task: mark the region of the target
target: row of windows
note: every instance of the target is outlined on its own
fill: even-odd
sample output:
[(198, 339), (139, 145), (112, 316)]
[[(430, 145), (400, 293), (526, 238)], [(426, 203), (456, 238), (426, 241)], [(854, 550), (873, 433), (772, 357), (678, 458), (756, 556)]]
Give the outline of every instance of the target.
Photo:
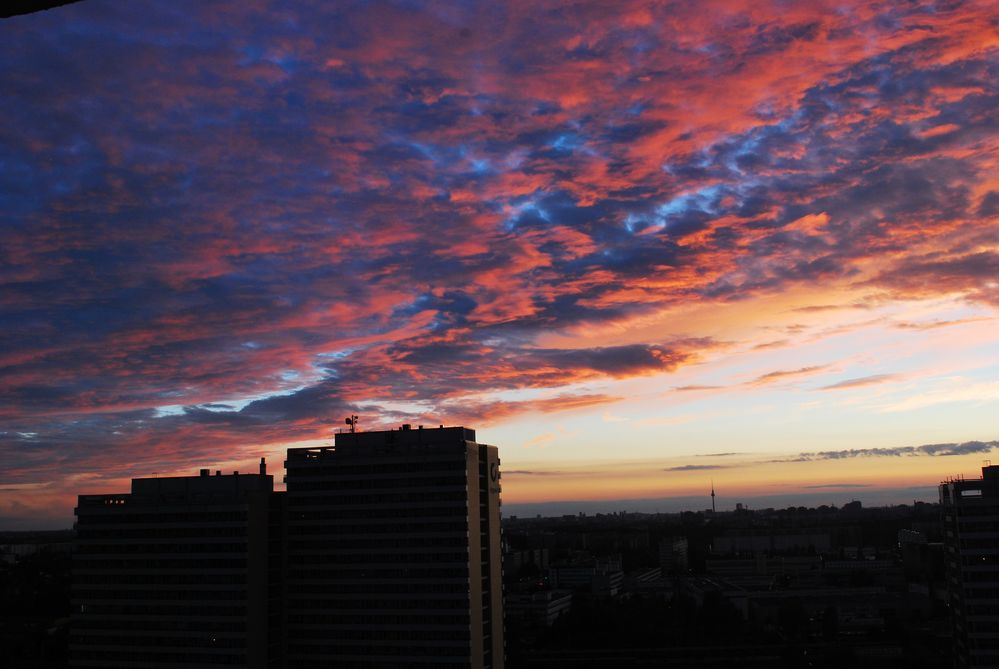
[(999, 531), (999, 517), (964, 517), (958, 521), (958, 527), (962, 532), (989, 531)]
[(338, 510), (319, 509), (315, 510), (298, 510), (291, 516), (295, 519), (312, 520), (336, 520), (347, 519), (362, 523), (371, 523), (378, 520), (393, 521), (403, 518), (417, 518), (429, 520), (454, 518), (456, 515), (467, 519), (467, 508), (462, 499), (460, 504), (450, 503), (439, 505), (429, 505), (423, 504), (413, 505), (402, 508), (353, 508)]
[(125, 648), (130, 646), (147, 647), (194, 648), (230, 649), (244, 649), (246, 645), (246, 638), (205, 635), (206, 636), (175, 636), (143, 635), (139, 636), (121, 635), (78, 634), (74, 633), (71, 637), (71, 643), (81, 646), (94, 645), (92, 646), (112, 645), (118, 648)]
[(976, 517), (984, 519), (987, 518), (995, 519), (999, 518), (999, 508), (995, 505), (994, 501), (990, 500), (985, 504), (981, 498), (974, 499), (964, 498), (961, 505), (948, 508), (947, 511), (954, 511), (957, 516), (961, 518), (972, 518)]
[(314, 556), (316, 560), (306, 560), (304, 555), (302, 560), (297, 560), (295, 564), (340, 564), (344, 565), (361, 564), (373, 567), (385, 564), (457, 563), (467, 565), (469, 558), (468, 553), (463, 551), (447, 552), (429, 552), (419, 552), (371, 554), (372, 552), (348, 554), (332, 552), (328, 552), (321, 556)]
[[(418, 579), (441, 578), (467, 578), (468, 571), (466, 562), (449, 566), (426, 568), (421, 567), (403, 568), (388, 568), (380, 569), (367, 567), (367, 568), (354, 569), (346, 567), (338, 568), (314, 569), (309, 572), (312, 578), (334, 581), (357, 579)], [(302, 573), (296, 569), (295, 574)]]
[(74, 573), (73, 579), (74, 585), (100, 585), (104, 584), (117, 586), (126, 585), (161, 585), (165, 586), (176, 585), (246, 585), (246, 573), (196, 573), (166, 574), (161, 573), (141, 574), (122, 574), (111, 572), (93, 574), (80, 574)]
[[(454, 582), (446, 583), (442, 582), (426, 583), (367, 583), (361, 584), (339, 583), (326, 585), (331, 593), (346, 594), (361, 594), (371, 596), (376, 596), (380, 594), (389, 594), (393, 595), (425, 593), (459, 593), (468, 595), (469, 587), (467, 580), (459, 579)], [(313, 580), (320, 580), (321, 576), (314, 576), (311, 572), (303, 571), (298, 571), (293, 573), (291, 580), (296, 579), (308, 581)], [(312, 592), (322, 592), (323, 585), (311, 583), (306, 586)], [(400, 592), (401, 587), (405, 592)]]
[(95, 528), (81, 522), (77, 530), (78, 542), (84, 543), (90, 540), (96, 540), (110, 538), (127, 540), (134, 539), (154, 538), (159, 539), (235, 537), (246, 537), (246, 525), (209, 526), (193, 527), (164, 527), (160, 526), (135, 528), (107, 527)]
[[(287, 604), (290, 611), (311, 609), (320, 610), (352, 611), (356, 610), (371, 611), (383, 610), (388, 611), (414, 611), (414, 615), (421, 615), (421, 612), (440, 610), (467, 610), (469, 603), (467, 589), (457, 596), (441, 597), (423, 597), (415, 599), (388, 598), (374, 599), (369, 597), (359, 598), (344, 598), (339, 591), (334, 590), (329, 586), (318, 586), (311, 590), (323, 592), (312, 592), (310, 597), (292, 597)], [(317, 597), (321, 594), (331, 595), (324, 598)]]
[(416, 460), (392, 461), (364, 464), (347, 464), (327, 465), (311, 467), (300, 467), (289, 466), (288, 471), (288, 482), (296, 482), (300, 478), (306, 478), (316, 476), (361, 476), (368, 477), (375, 475), (429, 471), (465, 471), (467, 466), (464, 458), (458, 459), (452, 457), (445, 459), (436, 459), (429, 456)]
[(973, 556), (962, 556), (961, 563), (966, 566), (985, 566), (994, 565), (999, 566), (999, 555), (977, 555)]
[(204, 668), (219, 665), (229, 665), (234, 666), (245, 665), (246, 659), (245, 655), (241, 653), (211, 654), (188, 652), (162, 652), (123, 650), (103, 650), (83, 648), (78, 648), (74, 646), (72, 652), (74, 664), (92, 662), (94, 666), (107, 667), (109, 662), (119, 663), (123, 666), (141, 666), (147, 663), (171, 663)]
[[(336, 516), (307, 524), (300, 522), (291, 525), (290, 533), (296, 536), (315, 534), (327, 534), (333, 537), (343, 534), (358, 533), (362, 534), (373, 533), (418, 531), (438, 529), (467, 531), (470, 526), (467, 517), (464, 513), (444, 516), (432, 515), (386, 518), (375, 521), (364, 518), (358, 518), (347, 512), (342, 512)], [(294, 519), (298, 521), (307, 520), (297, 514)]]
[(317, 491), (333, 491), (363, 489), (377, 489), (396, 490), (410, 488), (457, 486), (464, 488), (466, 484), (466, 477), (460, 473), (434, 476), (408, 476), (404, 478), (365, 477), (359, 478), (348, 478), (338, 477), (334, 480), (328, 479), (309, 481), (297, 481), (288, 484), (288, 491), (294, 493)]
[(241, 620), (229, 622), (221, 621), (179, 619), (122, 619), (111, 621), (91, 618), (87, 616), (75, 618), (72, 622), (72, 630), (76, 631), (87, 630), (106, 630), (110, 629), (116, 632), (138, 631), (153, 632), (179, 632), (188, 631), (222, 635), (236, 633), (241, 634), (246, 632), (246, 626), (245, 621)]
[(965, 538), (961, 539), (960, 544), (961, 548), (966, 549), (995, 549), (999, 540), (993, 537), (989, 537), (987, 538)]
[(98, 590), (74, 589), (73, 599), (94, 602), (101, 600), (173, 601), (188, 601), (192, 600), (207, 601), (245, 601), (247, 593), (244, 589), (234, 590), (140, 590), (136, 589), (120, 590)]
[(401, 431), (392, 431), (382, 434), (361, 433), (354, 435), (347, 433), (338, 434), (334, 447), (321, 447), (317, 449), (289, 449), (286, 467), (301, 466), (301, 462), (330, 462), (344, 466), (394, 460), (412, 460), (426, 453), (428, 457), (466, 458), (467, 442), (462, 438), (473, 435), (471, 430), (465, 430), (464, 435), (459, 436), (459, 429), (451, 429), (441, 432), (429, 430), (425, 433), (418, 429), (404, 435)]
[(152, 509), (142, 512), (101, 513), (89, 514), (82, 513), (78, 515), (81, 525), (95, 526), (105, 524), (119, 525), (132, 523), (137, 524), (152, 524), (175, 523), (186, 525), (201, 523), (236, 522), (245, 522), (247, 518), (247, 511), (216, 511), (196, 509), (181, 511), (167, 507), (160, 513)]
[(117, 555), (140, 554), (183, 554), (196, 553), (200, 554), (211, 553), (219, 554), (226, 553), (244, 553), (248, 550), (246, 543), (202, 543), (158, 543), (154, 544), (144, 543), (110, 544), (85, 544), (78, 546), (77, 555), (104, 555), (113, 554)]
[[(426, 657), (468, 656), (470, 652), (466, 636), (465, 640), (455, 640), (444, 646), (443, 639), (424, 645), (411, 645), (407, 644), (389, 645), (386, 639), (377, 639), (378, 645), (377, 651), (379, 656), (402, 656), (415, 658)], [(338, 658), (337, 667), (341, 666), (338, 659), (353, 656), (368, 656), (370, 662), (375, 660), (371, 656), (371, 649), (365, 646), (372, 640), (368, 639), (358, 639), (361, 643), (348, 645), (341, 643), (336, 645), (324, 643), (307, 644), (297, 639), (288, 645), (289, 656), (305, 655), (317, 658), (325, 658), (328, 666), (330, 657)], [(327, 638), (324, 632), (323, 639)]]
[(288, 507), (304, 507), (311, 506), (328, 507), (339, 504), (349, 507), (364, 504), (408, 504), (444, 501), (466, 502), (467, 492), (463, 489), (452, 491), (426, 491), (398, 492), (362, 495), (356, 494), (340, 494), (333, 491), (328, 495), (312, 496), (292, 496), (289, 491)]
[[(411, 669), (415, 666), (421, 669), (452, 669), (469, 666), (467, 658), (457, 657), (449, 661), (441, 658), (408, 658), (402, 661), (394, 661), (383, 658), (370, 659), (346, 659), (339, 657), (336, 665), (337, 669)], [(297, 658), (288, 663), (289, 669), (329, 669), (329, 659), (305, 659)], [(485, 668), (489, 669), (490, 665), (486, 663)]]
[(288, 620), (289, 624), (299, 624), (307, 626), (324, 625), (404, 625), (411, 629), (423, 626), (468, 626), (470, 622), (470, 617), (467, 613), (463, 614), (437, 614), (416, 613), (408, 615), (390, 614), (346, 614), (335, 613), (331, 614), (309, 613), (311, 614), (289, 615)]
[(966, 594), (968, 598), (989, 599), (995, 599), (999, 600), (999, 588), (980, 588), (968, 587), (966, 590)]
[(364, 508), (348, 506), (333, 508), (297, 509), (289, 513), (290, 527), (293, 531), (322, 531), (322, 525), (314, 526), (303, 525), (296, 521), (314, 521), (349, 520), (364, 523), (376, 520), (395, 521), (402, 518), (417, 518), (430, 520), (437, 518), (448, 519), (458, 517), (467, 519), (468, 511), (464, 498), (450, 502), (427, 504), (414, 503), (399, 507), (393, 506), (377, 508)]
[(963, 570), (963, 578), (964, 582), (969, 583), (999, 582), (999, 570), (989, 571), (977, 571)]
[(193, 606), (189, 604), (178, 605), (162, 604), (149, 606), (140, 604), (82, 604), (79, 608), (79, 613), (84, 616), (93, 615), (150, 615), (154, 616), (167, 615), (199, 616), (206, 617), (246, 616), (247, 606), (219, 606), (201, 605)]
[[(387, 524), (366, 525), (329, 522), (321, 526), (323, 533), (331, 535), (331, 540), (324, 543), (343, 546), (343, 542), (339, 537), (358, 536), (367, 536), (380, 534), (393, 533), (403, 534), (408, 533), (441, 532), (460, 532), (464, 534), (468, 532), (469, 527), (467, 522), (454, 520), (434, 522), (418, 522), (414, 520), (410, 522)], [(288, 533), (294, 536), (299, 536), (298, 531)], [(309, 539), (314, 543), (320, 542), (316, 539)]]
[[(437, 536), (420, 536), (403, 538), (398, 536), (381, 539), (353, 538), (348, 542), (342, 543), (335, 548), (331, 546), (328, 550), (333, 553), (336, 549), (344, 551), (369, 550), (376, 549), (393, 550), (401, 548), (408, 549), (421, 547), (438, 548), (465, 547), (468, 543), (467, 534), (440, 536), (440, 532)], [(296, 555), (294, 551), (289, 551), (288, 560), (290, 564), (306, 564), (313, 563), (322, 556)]]
[(203, 571), (213, 569), (231, 569), (246, 568), (246, 559), (227, 558), (223, 559), (215, 559), (199, 557), (195, 557), (184, 559), (160, 559), (151, 557), (139, 559), (96, 559), (92, 557), (74, 560), (74, 572), (79, 569), (121, 570), (160, 569), (186, 569)]

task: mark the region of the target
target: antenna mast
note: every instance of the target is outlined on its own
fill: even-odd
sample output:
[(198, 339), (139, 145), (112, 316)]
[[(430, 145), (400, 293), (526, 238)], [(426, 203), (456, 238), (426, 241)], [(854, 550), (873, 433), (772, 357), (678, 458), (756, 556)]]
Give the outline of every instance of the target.
[(356, 425), (358, 421), (358, 415), (352, 415), (345, 419), (345, 424), (349, 425), (350, 429), (350, 433), (356, 433)]

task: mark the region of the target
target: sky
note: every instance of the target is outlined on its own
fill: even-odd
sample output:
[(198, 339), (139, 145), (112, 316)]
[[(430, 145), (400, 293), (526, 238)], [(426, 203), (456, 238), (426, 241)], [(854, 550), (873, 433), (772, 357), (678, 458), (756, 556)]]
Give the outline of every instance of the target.
[(720, 509), (766, 497), (830, 503), (932, 499), (939, 480), (974, 475), (999, 445), (999, 9), (995, 2), (520, 2), (85, 2), (0, 22), (0, 528), (69, 527), (76, 494), (126, 491), (131, 477), (191, 474), (201, 467), (247, 470), (263, 455), (279, 477), (285, 448), (326, 445), (352, 413), (366, 430), (402, 425), (466, 425), (501, 450), (505, 510), (573, 500), (625, 510), (630, 500), (684, 498), (687, 508), (706, 508), (714, 484)]

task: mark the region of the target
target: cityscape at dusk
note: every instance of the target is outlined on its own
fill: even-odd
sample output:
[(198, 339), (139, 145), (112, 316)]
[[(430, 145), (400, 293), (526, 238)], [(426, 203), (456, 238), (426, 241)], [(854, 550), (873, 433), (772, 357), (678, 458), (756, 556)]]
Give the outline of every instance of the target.
[(977, 475), (999, 445), (999, 8), (996, 2), (461, 2), (168, 2), (87, 0), (0, 21), (0, 530), (70, 528), (77, 495), (129, 490), (129, 479), (191, 475), (197, 468), (252, 471), (261, 457), (280, 464), (289, 448), (327, 447), (353, 414), (359, 431), (467, 425), (503, 459), (503, 514), (710, 509), (713, 485), (719, 508), (936, 501), (941, 479)]

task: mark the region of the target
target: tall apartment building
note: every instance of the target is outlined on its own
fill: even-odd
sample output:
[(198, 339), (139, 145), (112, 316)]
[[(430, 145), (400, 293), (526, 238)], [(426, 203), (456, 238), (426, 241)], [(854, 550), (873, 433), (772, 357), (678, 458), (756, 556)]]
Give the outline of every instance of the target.
[(280, 594), (279, 562), (275, 560), (280, 498), (273, 493), (273, 477), (266, 474), (263, 459), (258, 474), (211, 475), (202, 469), (199, 476), (133, 479), (130, 493), (80, 496), (76, 513), (77, 544), (73, 562), (73, 607), (70, 642), (71, 666), (113, 668), (244, 667), (258, 669), (278, 665), (280, 609), (273, 605)]
[(944, 539), (947, 581), (954, 626), (956, 666), (962, 668), (999, 667), (999, 466), (987, 466), (982, 468), (982, 478), (975, 480), (952, 480), (942, 483), (939, 488), (940, 500), (943, 511)]
[(405, 424), (401, 430), (337, 434), (332, 447), (289, 449), (287, 463), (287, 589), (286, 610), (287, 666), (291, 669), (329, 667), (334, 657), (336, 667), (445, 667), (502, 668), (504, 663), (501, 573), (499, 460), (496, 447), (478, 444), (473, 430), (460, 427), (415, 429)]

